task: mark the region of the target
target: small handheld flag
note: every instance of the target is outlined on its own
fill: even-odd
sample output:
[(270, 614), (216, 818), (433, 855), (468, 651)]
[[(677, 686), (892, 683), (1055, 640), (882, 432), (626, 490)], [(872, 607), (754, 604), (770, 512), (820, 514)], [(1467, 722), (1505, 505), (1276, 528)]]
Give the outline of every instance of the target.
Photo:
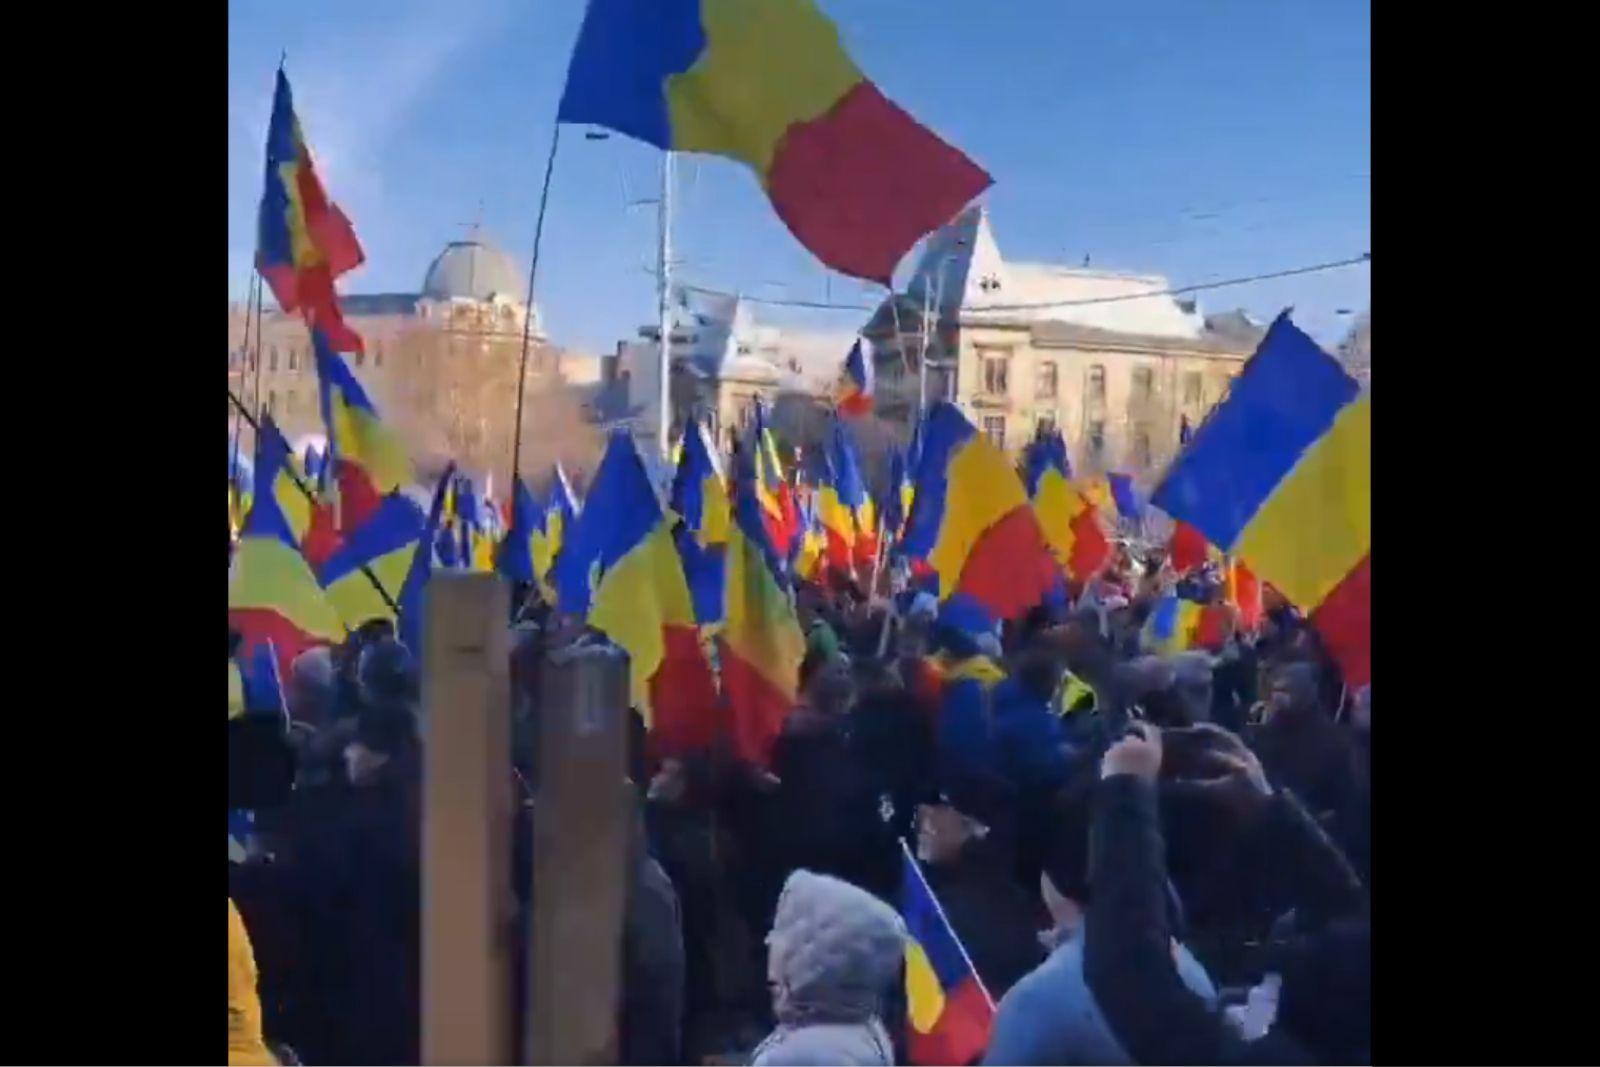
[(908, 935), (906, 951), (907, 1052), (911, 1061), (918, 1064), (969, 1064), (986, 1049), (996, 1007), (906, 844), (902, 838), (903, 871), (900, 904)]

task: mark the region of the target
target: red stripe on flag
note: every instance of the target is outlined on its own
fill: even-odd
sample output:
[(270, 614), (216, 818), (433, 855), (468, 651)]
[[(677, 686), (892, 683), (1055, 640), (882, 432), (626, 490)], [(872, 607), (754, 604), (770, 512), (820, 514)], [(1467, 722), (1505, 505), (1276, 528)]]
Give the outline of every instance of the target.
[(980, 535), (963, 564), (956, 591), (975, 597), (995, 618), (1015, 619), (1038, 604), (1055, 583), (1059, 570), (1055, 559), (1046, 544), (1031, 507), (1021, 505)]
[(731, 650), (726, 642), (720, 642), (720, 662), (722, 687), (730, 708), (731, 730), (734, 751), (740, 759), (764, 767), (769, 766), (774, 744), (793, 705), (792, 698), (772, 684), (762, 673)]
[(896, 265), (919, 238), (949, 221), (967, 203), (992, 184), (992, 178), (957, 149), (949, 145), (884, 96), (871, 81), (863, 80), (852, 88), (820, 118), (790, 127), (781, 139), (767, 176), (767, 189), (776, 212), (802, 244), (826, 264), (841, 272), (887, 285)]
[(1323, 643), (1340, 667), (1347, 684), (1353, 688), (1370, 683), (1371, 631), (1370, 553), (1335, 588), (1310, 615), (1310, 621), (1323, 639)]
[(947, 990), (945, 1004), (937, 1022), (929, 1033), (921, 1033), (913, 1026), (907, 1025), (907, 1053), (912, 1063), (926, 1065), (964, 1065), (974, 1062), (987, 1048), (994, 1013), (974, 978), (969, 974), (952, 990)]
[(249, 663), (257, 645), (269, 639), (273, 644), (281, 677), (286, 685), (290, 675), (290, 665), (302, 652), (326, 643), (308, 634), (279, 612), (264, 608), (229, 608), (228, 613), (229, 626), (241, 635), (239, 660)]
[(651, 731), (657, 753), (662, 756), (675, 756), (709, 747), (716, 732), (716, 695), (709, 667), (694, 626), (664, 625), (663, 630), (664, 658), (649, 682), (652, 716)]

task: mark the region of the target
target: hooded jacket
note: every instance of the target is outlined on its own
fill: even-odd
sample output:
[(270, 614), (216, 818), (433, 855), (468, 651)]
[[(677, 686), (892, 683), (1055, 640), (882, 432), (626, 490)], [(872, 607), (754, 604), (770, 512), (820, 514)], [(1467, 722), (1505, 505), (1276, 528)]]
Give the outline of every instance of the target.
[(751, 1062), (756, 1065), (843, 1064), (893, 1064), (892, 1043), (879, 1017), (880, 1005), (897, 976), (904, 951), (905, 927), (898, 913), (865, 891), (835, 878), (802, 870), (792, 873), (785, 884), (767, 942), (769, 950), (768, 973), (774, 987), (774, 1011), (779, 1025), (756, 1049)]

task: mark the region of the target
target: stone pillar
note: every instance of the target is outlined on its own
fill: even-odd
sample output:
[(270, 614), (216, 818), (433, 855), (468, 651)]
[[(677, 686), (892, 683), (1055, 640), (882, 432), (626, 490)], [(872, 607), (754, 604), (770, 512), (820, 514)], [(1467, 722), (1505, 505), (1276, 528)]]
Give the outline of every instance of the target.
[(622, 929), (630, 810), (625, 781), (629, 684), (626, 654), (612, 645), (586, 645), (552, 652), (546, 660), (539, 711), (538, 790), (534, 806), (532, 943), (530, 947), (529, 996), (524, 1017), (528, 1064), (609, 1064), (617, 1062), (616, 1018), (619, 1001)]
[(509, 725), (507, 590), (497, 574), (435, 571), (424, 592), (423, 690), (424, 756), (422, 851), (422, 1059), (426, 1065), (508, 1065), (512, 1059), (511, 986), (513, 901), (510, 878), (512, 797)]

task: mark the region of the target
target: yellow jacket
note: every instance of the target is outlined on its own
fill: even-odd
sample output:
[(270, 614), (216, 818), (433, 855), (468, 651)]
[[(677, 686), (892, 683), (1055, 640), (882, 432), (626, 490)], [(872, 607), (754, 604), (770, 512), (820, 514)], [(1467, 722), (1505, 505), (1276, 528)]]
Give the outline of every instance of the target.
[(228, 1015), (229, 1032), (228, 1063), (231, 1067), (276, 1067), (277, 1061), (269, 1052), (263, 1040), (260, 1003), (257, 988), (257, 972), (250, 940), (238, 910), (229, 899), (229, 960)]

